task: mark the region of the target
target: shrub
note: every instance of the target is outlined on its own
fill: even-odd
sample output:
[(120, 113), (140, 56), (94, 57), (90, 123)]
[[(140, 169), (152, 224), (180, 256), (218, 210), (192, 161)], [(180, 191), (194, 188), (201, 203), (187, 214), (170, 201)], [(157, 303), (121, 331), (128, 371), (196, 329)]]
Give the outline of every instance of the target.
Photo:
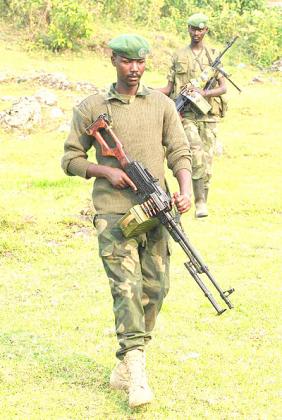
[(228, 8), (224, 8), (221, 12), (220, 17), (215, 15), (211, 17), (211, 33), (214, 38), (221, 42), (228, 40), (234, 36), (239, 34), (239, 39), (237, 43), (237, 47), (240, 51), (241, 55), (247, 57), (251, 64), (264, 67), (269, 65), (281, 55), (282, 38), (281, 25), (282, 12), (279, 10), (267, 9), (259, 11), (249, 11), (241, 15)]
[(109, 19), (113, 22), (125, 22), (134, 25), (138, 24), (154, 30), (163, 30), (169, 32), (176, 32), (187, 39), (187, 19), (190, 14), (201, 11), (210, 17), (210, 35), (216, 41), (224, 43), (239, 33), (240, 38), (233, 51), (238, 51), (240, 56), (248, 57), (253, 65), (266, 66), (282, 55), (281, 50), (282, 39), (281, 22), (282, 13), (280, 8), (266, 8), (266, 0), (213, 0), (213, 3), (208, 0), (138, 0), (134, 2), (127, 0), (33, 0), (0, 0), (0, 16), (10, 20), (16, 25), (27, 28), (30, 39), (55, 51), (72, 48), (91, 35), (93, 28), (92, 16), (96, 15), (101, 20)]
[(56, 51), (66, 49), (73, 49), (81, 39), (87, 38), (91, 35), (93, 24), (91, 16), (88, 11), (85, 4), (76, 0), (57, 0), (52, 2), (52, 7), (50, 11), (50, 23), (46, 35), (41, 36), (38, 38), (42, 39), (47, 46)]
[(73, 48), (81, 39), (85, 39), (91, 34), (92, 28), (92, 17), (87, 8), (88, 1), (84, 0), (81, 1), (75, 0), (6, 0), (0, 0), (2, 2), (0, 9), (1, 16), (6, 18), (13, 22), (16, 26), (27, 28), (30, 39), (45, 45), (53, 50), (60, 50), (68, 48)]
[(48, 13), (49, 2), (45, 0), (0, 0), (1, 5), (0, 10), (1, 15), (14, 23), (18, 27), (22, 27), (27, 28), (30, 34), (34, 34), (39, 26), (45, 26), (46, 22), (46, 18)]

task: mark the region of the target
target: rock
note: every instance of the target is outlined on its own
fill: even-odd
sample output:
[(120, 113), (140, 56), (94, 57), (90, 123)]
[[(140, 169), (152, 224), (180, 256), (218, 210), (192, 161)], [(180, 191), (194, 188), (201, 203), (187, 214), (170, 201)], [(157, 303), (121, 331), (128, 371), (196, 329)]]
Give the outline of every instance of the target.
[(64, 123), (60, 125), (57, 131), (62, 132), (69, 132), (70, 130), (70, 123)]
[(17, 83), (32, 82), (36, 82), (40, 85), (49, 87), (54, 89), (71, 90), (81, 91), (85, 92), (89, 94), (97, 94), (101, 91), (92, 83), (88, 81), (84, 81), (72, 82), (68, 80), (67, 76), (63, 73), (59, 72), (53, 73), (47, 73), (40, 71), (42, 72), (34, 72), (30, 74), (26, 75), (16, 76), (7, 75), (6, 73), (0, 73), (0, 82), (10, 82), (12, 81)]
[(259, 76), (255, 76), (252, 80), (252, 82), (259, 83), (264, 83), (264, 80)]
[(57, 104), (58, 100), (57, 101), (57, 96), (52, 92), (49, 90), (45, 88), (43, 88), (41, 89), (35, 93), (34, 97), (41, 103), (49, 106), (53, 106)]
[(39, 103), (35, 98), (31, 96), (30, 97), (24, 96), (26, 97), (21, 97), (15, 102), (13, 104), (10, 110), (1, 113), (0, 118), (1, 123), (11, 128), (25, 129), (29, 129), (36, 125), (41, 123), (41, 107)]
[(1, 101), (6, 102), (12, 101), (15, 100), (15, 97), (6, 95), (4, 97), (3, 95), (0, 99)]
[(63, 112), (60, 108), (56, 107), (53, 107), (50, 112), (50, 114), (51, 118), (55, 119), (64, 117), (64, 113)]
[(53, 88), (64, 89), (70, 88), (71, 83), (68, 81), (66, 75), (63, 73), (56, 72), (58, 73), (43, 73), (39, 75), (38, 80), (40, 84), (49, 86)]
[(3, 82), (5, 82), (10, 79), (10, 77), (7, 73), (3, 72), (0, 72), (0, 83)]
[(282, 70), (282, 58), (280, 58), (280, 59), (276, 61), (271, 65), (270, 70), (273, 71), (277, 71), (281, 72)]

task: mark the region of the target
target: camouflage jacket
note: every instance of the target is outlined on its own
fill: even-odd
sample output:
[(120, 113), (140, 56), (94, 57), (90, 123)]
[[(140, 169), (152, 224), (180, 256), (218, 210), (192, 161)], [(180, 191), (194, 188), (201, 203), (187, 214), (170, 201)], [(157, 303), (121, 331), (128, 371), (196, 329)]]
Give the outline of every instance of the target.
[[(171, 98), (174, 99), (179, 93), (184, 85), (188, 83), (193, 79), (197, 79), (200, 75), (214, 60), (218, 54), (215, 49), (204, 46), (201, 52), (197, 55), (191, 49), (190, 44), (184, 48), (179, 50), (173, 54), (171, 66), (167, 77), (168, 81), (173, 82), (173, 90), (171, 94)], [(217, 121), (219, 114), (219, 98), (209, 98), (208, 101), (212, 107), (211, 111), (205, 116), (200, 116), (189, 110), (189, 104), (184, 111), (184, 117), (191, 119), (195, 119), (201, 121)], [(219, 75), (218, 78), (223, 76)]]

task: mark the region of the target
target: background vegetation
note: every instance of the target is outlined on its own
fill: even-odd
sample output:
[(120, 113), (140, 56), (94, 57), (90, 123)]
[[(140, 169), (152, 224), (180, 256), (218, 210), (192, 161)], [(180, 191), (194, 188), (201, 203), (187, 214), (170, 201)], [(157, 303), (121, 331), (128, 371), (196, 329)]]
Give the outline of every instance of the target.
[(89, 45), (97, 44), (94, 39), (100, 34), (105, 43), (105, 33), (102, 26), (107, 26), (107, 22), (125, 22), (141, 28), (147, 27), (153, 30), (160, 30), (167, 33), (174, 32), (186, 38), (186, 18), (192, 13), (200, 11), (208, 14), (210, 18), (210, 30), (212, 38), (216, 41), (221, 43), (237, 35), (241, 36), (237, 46), (241, 54), (249, 60), (253, 65), (266, 66), (281, 56), (282, 37), (281, 25), (282, 17), (281, 8), (268, 8), (266, 0), (215, 0), (211, 2), (206, 0), (140, 0), (136, 1), (122, 0), (117, 1), (109, 0), (94, 1), (90, 0), (0, 0), (0, 16), (11, 21), (14, 26), (26, 28), (28, 38), (38, 45), (57, 51), (69, 48), (77, 48), (84, 40), (84, 44)]

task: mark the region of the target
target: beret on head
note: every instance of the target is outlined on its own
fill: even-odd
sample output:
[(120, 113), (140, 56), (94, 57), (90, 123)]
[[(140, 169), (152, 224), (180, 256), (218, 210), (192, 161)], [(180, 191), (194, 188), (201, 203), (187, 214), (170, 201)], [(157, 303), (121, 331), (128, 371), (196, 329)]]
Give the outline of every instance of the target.
[(191, 26), (202, 29), (206, 27), (207, 27), (208, 19), (209, 18), (205, 15), (201, 13), (198, 13), (191, 15), (188, 20), (188, 25)]
[(140, 59), (145, 58), (150, 51), (150, 47), (148, 41), (140, 35), (132, 34), (123, 34), (109, 41), (108, 46), (110, 48), (117, 54), (130, 59)]

